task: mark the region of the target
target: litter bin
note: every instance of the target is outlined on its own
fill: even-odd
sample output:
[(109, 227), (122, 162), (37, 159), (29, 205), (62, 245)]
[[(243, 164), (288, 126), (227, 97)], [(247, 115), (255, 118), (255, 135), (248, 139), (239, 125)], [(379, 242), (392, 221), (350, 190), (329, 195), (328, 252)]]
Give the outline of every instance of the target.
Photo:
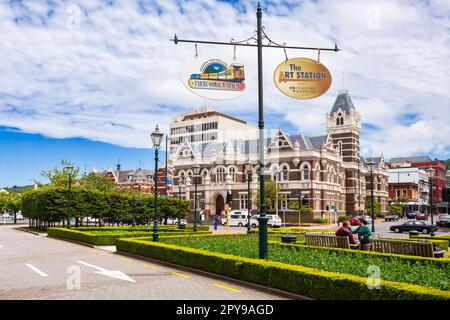
[(186, 224), (182, 223), (181, 223), (178, 225), (179, 229), (186, 229)]
[(419, 236), (419, 232), (415, 230), (411, 230), (413, 231), (409, 231), (409, 238), (418, 238)]
[(283, 234), (282, 236), (281, 234), (281, 239), (282, 243), (296, 243), (297, 239), (297, 235), (293, 234)]

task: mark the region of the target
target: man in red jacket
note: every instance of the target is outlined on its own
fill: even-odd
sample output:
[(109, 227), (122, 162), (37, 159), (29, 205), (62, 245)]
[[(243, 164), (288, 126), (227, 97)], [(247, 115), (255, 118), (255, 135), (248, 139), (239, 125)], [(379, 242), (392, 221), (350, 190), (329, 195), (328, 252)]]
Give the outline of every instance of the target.
[(353, 248), (359, 245), (358, 244), (354, 238), (353, 234), (348, 221), (344, 221), (346, 222), (343, 222), (342, 227), (337, 230), (335, 234), (337, 236), (347, 236), (349, 239), (350, 244), (352, 248)]

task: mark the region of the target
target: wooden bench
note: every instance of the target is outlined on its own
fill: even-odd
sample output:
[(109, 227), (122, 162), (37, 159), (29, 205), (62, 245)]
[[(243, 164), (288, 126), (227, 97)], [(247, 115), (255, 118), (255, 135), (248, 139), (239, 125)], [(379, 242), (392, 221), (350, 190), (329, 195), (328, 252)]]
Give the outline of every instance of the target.
[(335, 236), (334, 233), (328, 233), (313, 232), (309, 233), (305, 233), (306, 244), (310, 246), (332, 247), (349, 249), (351, 248), (349, 238), (344, 236)]
[(428, 241), (410, 241), (387, 239), (373, 239), (371, 242), (371, 250), (377, 252), (410, 255), (426, 257), (435, 257), (435, 253), (433, 249), (433, 243)]

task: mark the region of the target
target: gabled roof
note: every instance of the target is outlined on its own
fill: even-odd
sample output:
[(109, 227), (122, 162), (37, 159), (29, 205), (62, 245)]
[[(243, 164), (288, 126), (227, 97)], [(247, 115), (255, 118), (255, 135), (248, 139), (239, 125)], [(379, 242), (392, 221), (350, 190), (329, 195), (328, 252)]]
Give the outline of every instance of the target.
[(331, 114), (338, 112), (339, 108), (347, 114), (350, 114), (350, 111), (355, 109), (354, 105), (347, 90), (341, 90), (338, 95), (335, 101), (331, 110)]
[(390, 159), (389, 164), (398, 163), (416, 163), (427, 162), (431, 162), (431, 159), (427, 156), (417, 156), (413, 157), (399, 157)]

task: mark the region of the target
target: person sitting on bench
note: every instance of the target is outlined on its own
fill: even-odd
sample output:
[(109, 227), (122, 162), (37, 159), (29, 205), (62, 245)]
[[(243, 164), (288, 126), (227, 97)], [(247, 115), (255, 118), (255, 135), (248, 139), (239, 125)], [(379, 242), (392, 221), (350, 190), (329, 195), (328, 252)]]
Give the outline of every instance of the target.
[(348, 237), (349, 239), (350, 247), (353, 248), (357, 248), (359, 245), (354, 238), (353, 234), (348, 221), (344, 221), (341, 228), (338, 229), (335, 234), (337, 236)]

